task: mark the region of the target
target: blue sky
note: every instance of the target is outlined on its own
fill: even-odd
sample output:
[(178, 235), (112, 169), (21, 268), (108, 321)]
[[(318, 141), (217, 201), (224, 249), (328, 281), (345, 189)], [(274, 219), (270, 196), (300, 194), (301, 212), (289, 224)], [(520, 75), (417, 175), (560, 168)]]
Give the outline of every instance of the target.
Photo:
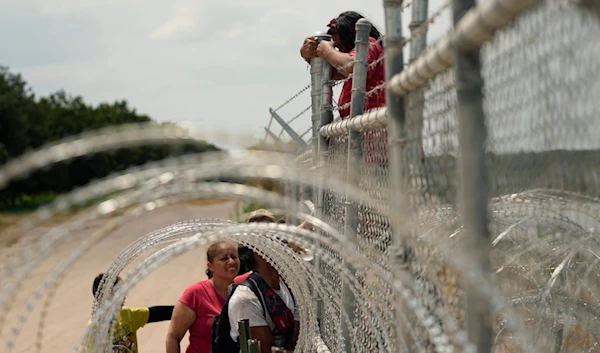
[[(268, 107), (276, 107), (310, 82), (305, 62), (299, 58), (299, 47), (304, 37), (325, 28), (329, 20), (345, 10), (355, 10), (362, 13), (381, 29), (384, 25), (382, 3), (368, 0), (307, 0), (294, 9), (292, 3), (272, 0), (236, 1), (94, 0), (28, 0), (18, 1), (0, 0), (0, 38), (2, 45), (2, 64), (23, 75), (37, 95), (44, 95), (61, 89), (83, 97), (89, 104), (125, 99), (140, 112), (160, 121), (175, 121), (199, 131), (206, 139), (225, 147), (240, 147), (252, 141), (252, 137), (264, 135), (264, 128), (269, 118)], [(310, 97), (308, 91), (280, 112), (286, 120), (310, 104)], [(431, 28), (430, 39), (437, 37), (449, 28), (450, 11), (446, 11)], [(310, 117), (306, 114), (295, 122), (294, 127), (299, 133), (310, 127)], [(430, 14), (444, 2), (433, 0), (430, 4)], [(405, 14), (405, 27), (410, 19), (410, 7)]]

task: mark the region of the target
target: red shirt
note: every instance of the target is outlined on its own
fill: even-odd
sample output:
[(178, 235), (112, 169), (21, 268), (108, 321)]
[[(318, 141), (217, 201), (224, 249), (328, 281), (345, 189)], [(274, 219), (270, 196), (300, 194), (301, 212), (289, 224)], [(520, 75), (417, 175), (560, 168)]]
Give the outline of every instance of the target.
[[(366, 92), (370, 91), (374, 88), (384, 83), (385, 81), (384, 61), (382, 60), (373, 67), (368, 69), (366, 84)], [(375, 92), (365, 98), (365, 103), (364, 110), (367, 111), (374, 108), (385, 106), (385, 87)], [(376, 39), (369, 37), (368, 64), (370, 65), (384, 55), (384, 51), (382, 46)], [(352, 78), (344, 82), (338, 101), (338, 105), (342, 106), (351, 102), (352, 86)], [(350, 115), (350, 106), (340, 110), (340, 118), (344, 119)], [(349, 54), (354, 57), (356, 49), (355, 48)]]
[(187, 353), (211, 353), (211, 333), (214, 316), (220, 314), (222, 308), (225, 303), (225, 299), (220, 296), (216, 291), (210, 280), (204, 280), (188, 286), (179, 300), (193, 310), (196, 314), (196, 319), (189, 329), (189, 344), (186, 350)]
[(236, 276), (233, 281), (235, 284), (239, 284), (248, 278), (252, 273), (252, 271), (250, 271), (241, 275)]

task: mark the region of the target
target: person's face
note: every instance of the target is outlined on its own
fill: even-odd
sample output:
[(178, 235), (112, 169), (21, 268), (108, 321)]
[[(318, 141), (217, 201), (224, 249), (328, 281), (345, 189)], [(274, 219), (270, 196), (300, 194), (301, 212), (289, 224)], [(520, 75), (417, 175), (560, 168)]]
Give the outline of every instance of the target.
[(342, 51), (342, 45), (340, 39), (339, 34), (335, 33), (332, 34), (332, 38), (334, 45), (334, 47), (341, 51)]
[(219, 248), (214, 257), (212, 262), (208, 262), (207, 265), (208, 269), (213, 272), (213, 276), (225, 279), (232, 280), (237, 276), (240, 268), (240, 261), (238, 256), (237, 247), (232, 244), (222, 244)]
[(334, 32), (331, 34), (333, 43), (335, 48), (344, 53), (348, 53), (351, 51), (344, 47), (344, 46), (341, 41), (338, 33)]

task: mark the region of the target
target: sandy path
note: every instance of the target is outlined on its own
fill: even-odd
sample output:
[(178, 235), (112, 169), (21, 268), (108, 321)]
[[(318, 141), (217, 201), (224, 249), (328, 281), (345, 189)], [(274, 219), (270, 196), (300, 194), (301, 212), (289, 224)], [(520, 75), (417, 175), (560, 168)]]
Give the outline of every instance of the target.
[[(225, 203), (207, 206), (173, 205), (150, 212), (131, 222), (116, 229), (87, 252), (84, 257), (70, 268), (49, 307), (41, 350), (35, 347), (42, 302), (39, 302), (23, 328), (12, 352), (18, 353), (31, 352), (71, 352), (72, 345), (83, 332), (90, 313), (92, 301), (91, 289), (93, 278), (100, 272), (104, 271), (122, 250), (131, 243), (148, 232), (164, 227), (176, 222), (196, 218), (229, 218), (234, 203)], [(126, 306), (173, 305), (186, 286), (196, 281), (205, 279), (205, 248), (200, 248), (180, 256), (147, 277), (132, 290), (127, 297)], [(2, 344), (0, 350), (4, 351), (7, 340), (13, 336), (11, 327), (33, 290), (37, 288), (41, 280), (78, 244), (79, 240), (102, 226), (104, 222), (97, 222), (77, 235), (78, 239), (72, 240), (57, 251), (27, 279), (14, 306), (18, 310), (13, 310), (8, 317), (9, 326), (4, 328), (0, 337)], [(150, 324), (138, 331), (138, 337), (141, 353), (153, 353), (164, 352), (164, 339), (169, 322)], [(182, 352), (187, 345), (187, 336), (182, 343)]]

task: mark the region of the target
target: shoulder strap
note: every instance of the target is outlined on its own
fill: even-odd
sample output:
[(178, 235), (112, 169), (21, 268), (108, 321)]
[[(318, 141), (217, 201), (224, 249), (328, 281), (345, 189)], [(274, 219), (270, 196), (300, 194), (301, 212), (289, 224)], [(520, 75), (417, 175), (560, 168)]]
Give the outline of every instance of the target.
[(287, 336), (293, 333), (290, 329), (294, 324), (293, 314), (281, 297), (257, 274), (254, 273), (248, 277), (248, 282), (252, 284), (252, 289), (261, 302), (265, 313), (265, 317), (270, 317), (277, 330), (282, 334)]
[(258, 282), (263, 281), (257, 274), (253, 272), (247, 279), (240, 284), (250, 288), (259, 300), (264, 311), (265, 317), (269, 315), (267, 307), (261, 288)]
[(289, 285), (287, 285), (286, 281), (282, 278), (280, 278), (281, 280), (285, 285), (288, 291), (289, 292), (294, 303), (294, 305), (297, 305), (295, 301), (295, 298), (291, 289)]
[(228, 296), (219, 314), (214, 315), (211, 330), (211, 353), (234, 352), (239, 352), (239, 347), (238, 343), (232, 339), (230, 335), (231, 325), (230, 325), (228, 312), (229, 304), (231, 298), (238, 285), (233, 284), (228, 287)]

